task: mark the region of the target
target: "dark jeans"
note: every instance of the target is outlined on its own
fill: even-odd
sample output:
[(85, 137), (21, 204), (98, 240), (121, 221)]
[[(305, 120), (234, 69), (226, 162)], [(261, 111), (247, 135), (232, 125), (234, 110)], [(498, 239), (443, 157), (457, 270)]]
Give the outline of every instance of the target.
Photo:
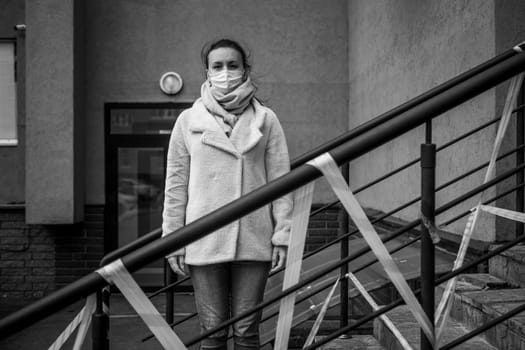
[[(270, 262), (243, 261), (232, 262), (206, 265), (202, 266), (188, 265), (194, 288), (196, 305), (200, 320), (202, 332), (212, 329), (231, 318), (236, 316), (252, 308), (257, 304), (262, 302), (265, 286), (270, 268)], [(257, 312), (233, 324), (234, 350), (259, 349), (259, 327), (261, 312)], [(224, 329), (201, 341), (201, 349), (227, 349), (228, 330)]]

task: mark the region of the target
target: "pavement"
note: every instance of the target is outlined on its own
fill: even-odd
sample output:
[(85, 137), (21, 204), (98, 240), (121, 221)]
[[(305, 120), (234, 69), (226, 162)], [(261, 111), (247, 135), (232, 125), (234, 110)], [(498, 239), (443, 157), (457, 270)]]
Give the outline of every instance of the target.
[[(149, 330), (121, 294), (112, 294), (111, 299), (110, 332), (109, 342), (111, 350), (124, 350), (143, 349), (160, 350), (164, 348), (153, 338), (147, 341), (141, 341), (150, 334)], [(28, 350), (47, 349), (74, 318), (84, 304), (84, 300), (59, 311), (51, 316), (0, 342), (0, 350)], [(184, 293), (175, 295), (174, 319), (176, 320), (195, 312), (192, 294)], [(176, 333), (184, 342), (199, 334), (198, 319), (194, 318), (174, 328)], [(151, 300), (158, 310), (165, 310), (165, 299), (162, 294)], [(81, 350), (92, 350), (91, 331), (89, 331)], [(74, 333), (69, 340), (64, 344), (63, 349), (73, 349)], [(187, 349), (198, 349), (197, 345)]]

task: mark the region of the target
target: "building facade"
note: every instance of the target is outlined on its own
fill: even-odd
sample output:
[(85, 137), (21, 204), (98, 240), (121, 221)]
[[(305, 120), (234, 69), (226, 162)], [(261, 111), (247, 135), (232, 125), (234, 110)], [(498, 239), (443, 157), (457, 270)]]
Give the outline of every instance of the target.
[[(0, 147), (0, 299), (2, 303), (26, 303), (77, 279), (97, 267), (102, 255), (160, 226), (165, 154), (171, 126), (179, 113), (197, 98), (205, 75), (199, 52), (204, 44), (223, 37), (235, 38), (248, 48), (259, 98), (276, 112), (285, 130), (292, 159), (524, 40), (525, 26), (518, 15), (525, 13), (523, 1), (474, 0), (418, 1), (270, 0), (266, 1), (76, 0), (1, 0), (0, 35), (5, 72), (14, 72), (0, 78), (6, 81), (4, 91), (12, 91), (11, 107), (2, 107), (6, 135)], [(350, 184), (357, 187), (370, 178), (415, 157), (423, 134), (422, 128), (350, 164)], [(502, 107), (504, 86), (449, 114), (435, 124), (436, 143), (495, 115)], [(418, 193), (418, 168), (381, 185), (379, 192), (366, 192), (359, 196), (364, 206), (385, 211)], [(444, 177), (485, 160), (492, 144), (493, 130), (473, 140), (476, 152), (462, 157), (443, 156), (440, 174)], [(312, 248), (337, 234), (337, 209), (312, 222), (309, 240)], [(167, 72), (177, 72), (182, 78), (183, 88), (177, 95), (166, 95), (159, 87), (159, 79)], [(483, 232), (477, 239), (490, 242), (508, 238), (512, 232), (496, 230), (497, 222), (485, 219)], [(319, 180), (314, 199), (317, 206), (335, 199), (325, 182)], [(143, 284), (159, 282), (160, 261), (142, 271)], [(399, 214), (401, 219), (411, 219), (419, 213), (417, 205)], [(459, 188), (437, 197), (442, 202)], [(451, 232), (460, 232), (461, 223), (449, 228)], [(472, 185), (466, 182), (458, 185), (462, 191)]]

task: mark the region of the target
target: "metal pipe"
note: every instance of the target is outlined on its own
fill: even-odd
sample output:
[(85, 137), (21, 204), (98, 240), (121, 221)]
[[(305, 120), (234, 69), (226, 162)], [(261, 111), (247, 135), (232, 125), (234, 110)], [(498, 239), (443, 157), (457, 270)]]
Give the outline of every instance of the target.
[(108, 350), (109, 348), (108, 330), (109, 326), (109, 319), (108, 315), (104, 312), (103, 307), (103, 299), (102, 290), (98, 290), (96, 293), (96, 309), (92, 316), (92, 348), (95, 350)]
[[(525, 66), (525, 54), (516, 54), (489, 68), (481, 73), (461, 82), (404, 112), (396, 118), (379, 125), (366, 135), (362, 134), (354, 138), (332, 150), (331, 154), (338, 165), (356, 158), (422, 124), (436, 116), (495, 86), (522, 71)], [(169, 235), (154, 241), (124, 256), (121, 260), (129, 271), (133, 272), (151, 262), (195, 241), (257, 209), (321, 176), (317, 169), (309, 165), (302, 165), (279, 178), (216, 210)], [(105, 280), (94, 272), (31, 305), (0, 320), (0, 339), (5, 338), (24, 327), (34, 323), (79, 299), (95, 292), (105, 284)]]
[[(421, 213), (423, 218), (421, 228), (421, 252), (420, 256), (421, 276), (421, 304), (426, 314), (430, 320), (434, 320), (434, 291), (435, 269), (435, 251), (433, 241), (430, 232), (431, 227), (434, 227), (435, 221), (435, 179), (436, 157), (436, 146), (433, 144), (421, 144)], [(432, 340), (427, 338), (425, 333), (421, 330), (420, 345), (421, 350), (432, 350)]]
[[(166, 291), (166, 303), (165, 310), (166, 316), (165, 318), (167, 323), (169, 324), (173, 323), (174, 319), (174, 292), (172, 287)], [(164, 278), (165, 278), (164, 285), (169, 285), (176, 281), (177, 277), (169, 265), (167, 259), (163, 259), (164, 261), (164, 273), (165, 271)]]
[[(525, 127), (524, 112), (523, 108), (520, 108), (517, 113), (516, 120), (516, 144), (520, 145), (525, 143)], [(525, 194), (524, 189), (522, 188), (516, 192), (516, 211), (520, 212), (524, 212), (525, 208), (524, 198)], [(525, 83), (522, 83), (521, 89), (518, 95), (518, 105), (523, 105), (525, 102)], [(516, 221), (515, 226), (516, 231), (515, 235), (519, 236), (523, 235), (524, 231), (524, 224)], [(516, 163), (521, 163), (525, 161), (525, 152), (521, 150), (516, 153)], [(517, 173), (516, 178), (516, 183), (521, 183), (525, 181), (525, 175), (524, 171)]]
[[(348, 293), (348, 282), (347, 275), (349, 270), (348, 268), (348, 264), (341, 265), (340, 274), (340, 327), (342, 328), (348, 326), (348, 310), (349, 306)], [(341, 207), (340, 214), (340, 236), (343, 236), (340, 243), (340, 253), (341, 259), (347, 258), (349, 253), (349, 240), (346, 234), (349, 228), (349, 213)], [(342, 166), (342, 174), (347, 184), (349, 183), (349, 164), (347, 163)], [(345, 338), (351, 337), (347, 334), (341, 336)]]

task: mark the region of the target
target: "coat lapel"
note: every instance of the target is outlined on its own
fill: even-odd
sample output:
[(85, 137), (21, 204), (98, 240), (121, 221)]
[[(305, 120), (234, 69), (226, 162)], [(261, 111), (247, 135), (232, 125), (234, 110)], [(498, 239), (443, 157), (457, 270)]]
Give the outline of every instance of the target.
[(232, 131), (230, 138), (228, 138), (215, 119), (207, 110), (202, 103), (195, 103), (195, 107), (198, 109), (191, 121), (190, 132), (202, 133), (201, 142), (231, 154), (237, 158), (248, 152), (256, 146), (263, 136), (261, 129), (264, 123), (265, 113), (263, 109), (259, 108), (258, 102), (254, 100), (254, 105), (248, 108), (242, 116), (238, 120)]
[(245, 112), (238, 120), (234, 128), (230, 137), (230, 140), (240, 154), (245, 154), (255, 147), (262, 137), (261, 129), (264, 121), (264, 113), (259, 108), (251, 106)]
[(212, 115), (210, 114), (202, 104), (196, 104), (196, 106), (199, 110), (194, 115), (194, 119), (193, 117), (189, 128), (191, 132), (198, 133), (202, 133), (201, 142), (205, 144), (216, 148), (231, 154), (236, 157), (240, 156), (238, 151), (226, 135)]

